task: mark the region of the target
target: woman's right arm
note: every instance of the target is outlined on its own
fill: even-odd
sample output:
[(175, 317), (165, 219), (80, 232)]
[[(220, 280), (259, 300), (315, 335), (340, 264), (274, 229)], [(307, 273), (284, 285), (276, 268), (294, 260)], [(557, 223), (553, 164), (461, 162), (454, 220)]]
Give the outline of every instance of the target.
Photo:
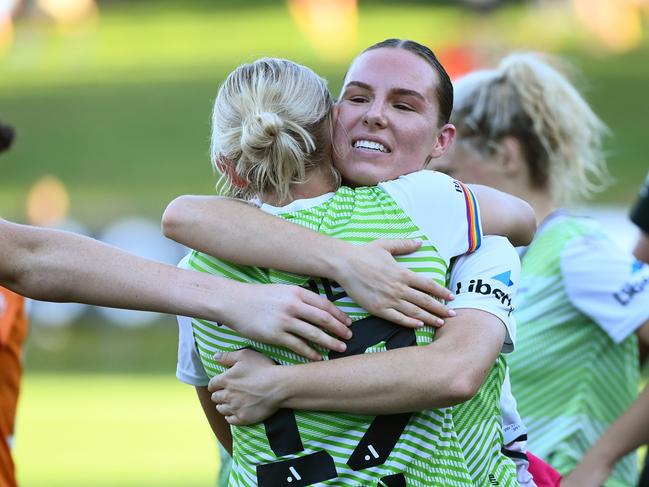
[(166, 236), (187, 246), (216, 257), (246, 265), (254, 265), (327, 278), (339, 283), (352, 298), (372, 314), (404, 326), (417, 327), (423, 323), (435, 326), (441, 325), (439, 317), (453, 316), (449, 309), (430, 295), (449, 300), (450, 292), (432, 280), (407, 270), (396, 263), (392, 256), (414, 252), (421, 245), (414, 241), (403, 240), (395, 241), (380, 240), (359, 246), (326, 236), (268, 214), (251, 205), (239, 200), (213, 196), (181, 196), (170, 203), (162, 217), (163, 232)]
[(561, 483), (561, 487), (598, 487), (604, 484), (606, 480), (611, 474), (617, 462), (630, 452), (645, 444), (649, 443), (649, 386), (643, 392), (622, 416), (617, 419), (602, 435), (577, 466)]

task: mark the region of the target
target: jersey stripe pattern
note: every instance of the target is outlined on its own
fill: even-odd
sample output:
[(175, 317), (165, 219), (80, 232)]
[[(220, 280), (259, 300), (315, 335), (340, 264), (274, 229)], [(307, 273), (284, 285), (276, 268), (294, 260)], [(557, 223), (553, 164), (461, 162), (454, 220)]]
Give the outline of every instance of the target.
[[(546, 460), (563, 475), (572, 470), (605, 429), (625, 410), (637, 395), (639, 378), (636, 336), (632, 334), (620, 344), (615, 344), (601, 327), (571, 304), (561, 274), (561, 252), (573, 240), (594, 231), (591, 224), (583, 219), (566, 216), (553, 219), (534, 240), (523, 257), (518, 307), (514, 314), (518, 324), (517, 350), (510, 356), (512, 390), (518, 401), (519, 410), (529, 433), (529, 450)], [(612, 475), (605, 485), (611, 487), (636, 485), (636, 456), (630, 455), (618, 463)]]
[[(281, 410), (262, 424), (233, 428), (233, 464), (230, 486), (269, 485), (354, 485), (463, 486), (472, 485), (462, 450), (455, 432), (452, 407), (409, 414), (370, 416), (312, 411)], [(358, 188), (354, 190), (342, 187), (329, 199), (316, 206), (280, 215), (286, 219), (320, 232), (358, 244), (381, 238), (400, 238), (421, 239), (424, 243), (415, 254), (397, 258), (404, 266), (444, 283), (448, 263), (441, 258), (433, 241), (426, 236), (385, 192), (378, 188)], [(326, 296), (355, 320), (353, 328), (369, 315), (333, 282), (275, 271), (235, 265), (195, 252), (189, 258), (189, 268), (224, 276), (244, 282), (269, 283), (287, 283), (305, 286)], [(202, 320), (193, 320), (192, 324), (198, 353), (209, 377), (225, 370), (211, 359), (215, 352), (251, 347), (281, 364), (297, 364), (306, 361), (289, 350), (246, 339), (224, 326)], [(415, 331), (390, 325), (393, 335), (370, 337), (365, 353), (379, 352), (388, 349), (395, 333), (412, 335), (411, 345), (427, 345), (433, 340), (434, 332), (431, 326)], [(322, 349), (323, 359), (335, 358)], [(353, 329), (355, 338), (362, 334)]]
[(477, 394), (471, 400), (454, 407), (454, 418), (457, 434), (464, 452), (468, 467), (475, 486), (497, 486), (518, 487), (515, 463), (501, 452), (504, 442), (500, 404), (500, 398), (507, 365), (504, 355), (500, 354), (498, 358)]

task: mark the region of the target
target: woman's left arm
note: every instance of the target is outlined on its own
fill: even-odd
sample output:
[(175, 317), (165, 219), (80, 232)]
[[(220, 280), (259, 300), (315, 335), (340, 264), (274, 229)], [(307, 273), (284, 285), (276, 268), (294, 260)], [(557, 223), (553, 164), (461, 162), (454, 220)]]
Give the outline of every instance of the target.
[(469, 187), (478, 200), (480, 208), (480, 216), (484, 235), (498, 235), (506, 237), (515, 246), (522, 246), (529, 245), (533, 238), (536, 231), (537, 223), (534, 211), (528, 203), (521, 199), (512, 195), (487, 186), (470, 184)]
[(363, 245), (353, 245), (348, 242), (323, 235), (264, 212), (241, 200), (212, 196), (181, 196), (170, 203), (162, 217), (163, 233), (168, 237), (191, 248), (216, 257), (244, 265), (253, 265), (331, 279), (341, 285), (354, 300), (372, 314), (403, 326), (416, 327), (423, 325), (440, 326), (445, 318), (454, 314), (433, 296), (445, 300), (451, 299), (451, 293), (431, 279), (405, 269), (394, 261), (392, 256), (413, 253), (422, 244), (412, 240), (379, 240)]
[(210, 399), (210, 392), (204, 387), (197, 386), (196, 390), (199, 401), (210, 426), (215, 435), (220, 443), (231, 456), (232, 454), (232, 437), (230, 425), (221, 414), (218, 413), (214, 407)]

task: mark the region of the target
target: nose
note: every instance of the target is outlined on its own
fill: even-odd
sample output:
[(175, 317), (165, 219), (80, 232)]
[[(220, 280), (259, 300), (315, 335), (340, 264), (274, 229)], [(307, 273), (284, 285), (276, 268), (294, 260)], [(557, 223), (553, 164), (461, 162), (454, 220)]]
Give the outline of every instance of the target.
[(387, 125), (387, 120), (384, 109), (385, 107), (384, 103), (380, 100), (373, 100), (368, 106), (363, 119), (363, 123), (370, 128), (385, 128)]

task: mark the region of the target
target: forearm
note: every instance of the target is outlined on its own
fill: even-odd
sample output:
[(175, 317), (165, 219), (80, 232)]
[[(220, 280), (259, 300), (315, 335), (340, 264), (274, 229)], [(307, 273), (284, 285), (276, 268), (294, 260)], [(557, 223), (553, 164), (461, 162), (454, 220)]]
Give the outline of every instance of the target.
[[(533, 238), (536, 230), (536, 221), (534, 212), (531, 206), (523, 200), (507, 193), (485, 186), (472, 184), (468, 186), (479, 200), (481, 220), (484, 235), (498, 235), (506, 237), (515, 246), (528, 245)], [(503, 215), (508, 216), (503, 219)]]
[[(320, 276), (334, 279), (341, 273), (340, 264), (336, 257), (344, 254), (350, 244), (318, 233), (268, 214), (241, 200), (207, 196), (181, 196), (169, 204), (162, 218), (163, 233), (168, 237), (189, 247), (219, 258), (245, 265), (253, 265), (279, 269), (291, 272)], [(299, 252), (294, 249), (306, 249)]]
[(484, 379), (493, 365), (502, 345), (505, 331), (501, 321), (491, 315), (474, 310), (458, 310), (458, 317), (450, 319), (442, 330), (447, 331), (447, 336), (441, 336), (433, 343), (427, 346), (401, 348), (380, 353), (359, 355), (323, 362), (293, 366), (273, 367), (275, 393), (280, 400), (280, 407), (288, 407), (296, 409), (340, 411), (363, 414), (386, 414), (449, 406), (468, 400), (478, 391)]
[(642, 393), (636, 400), (600, 437), (581, 462), (584, 465), (594, 465), (603, 464), (611, 471), (617, 462), (626, 455), (641, 446), (649, 443), (649, 386)]
[(5, 284), (16, 292), (36, 299), (52, 301), (73, 301), (102, 306), (155, 311), (213, 319), (225, 314), (224, 306), (234, 296), (236, 283), (229, 283), (224, 279), (184, 270), (142, 258), (89, 238), (66, 232), (16, 225), (17, 241), (16, 262), (6, 280)]
[[(450, 406), (466, 400), (468, 395), (451, 371), (457, 370), (457, 364), (437, 361), (428, 346), (395, 350), (378, 354), (362, 355), (339, 359), (334, 361), (309, 364), (291, 367), (276, 367), (281, 388), (278, 396), (283, 398), (281, 406), (295, 409), (337, 411), (361, 414), (387, 414)], [(425, 373), (426, 370), (444, 370), (450, 373)]]
[(208, 422), (213, 432), (220, 443), (231, 456), (232, 454), (232, 435), (230, 426), (220, 414), (216, 410), (214, 405), (210, 399), (210, 394), (206, 387), (201, 387), (197, 386), (196, 389), (197, 395), (202, 408)]

